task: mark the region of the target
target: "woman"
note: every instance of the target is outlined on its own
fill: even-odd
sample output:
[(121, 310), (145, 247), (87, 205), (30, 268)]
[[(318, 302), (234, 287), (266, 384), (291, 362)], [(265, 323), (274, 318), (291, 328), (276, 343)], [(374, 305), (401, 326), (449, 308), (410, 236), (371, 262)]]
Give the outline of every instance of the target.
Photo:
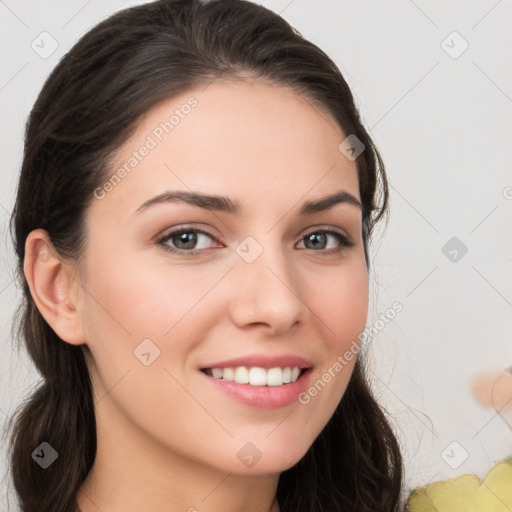
[(402, 460), (397, 439), (369, 388), (358, 350), (368, 311), (368, 246), (374, 225), (387, 213), (388, 192), (382, 159), (361, 122), (349, 88), (335, 64), (280, 17), (261, 6), (240, 0), (161, 0), (119, 12), (92, 29), (66, 55), (47, 80), (30, 115), (16, 205), (11, 219), (24, 297), (18, 326), (44, 382), (12, 419), (12, 476), (22, 511), (230, 511), (395, 511), (401, 508)]

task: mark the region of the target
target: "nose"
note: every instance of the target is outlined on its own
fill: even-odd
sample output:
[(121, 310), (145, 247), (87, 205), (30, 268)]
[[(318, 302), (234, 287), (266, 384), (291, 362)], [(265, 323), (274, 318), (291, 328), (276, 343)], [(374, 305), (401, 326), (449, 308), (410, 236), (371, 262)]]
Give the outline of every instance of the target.
[(274, 336), (285, 332), (305, 319), (305, 315), (308, 310), (301, 296), (299, 276), (287, 262), (286, 257), (280, 249), (272, 250), (268, 247), (263, 247), (263, 251), (254, 261), (250, 262), (241, 256), (236, 258), (234, 271), (231, 276), (235, 283), (234, 291), (231, 297), (230, 310), (232, 321), (240, 328), (246, 328), (250, 325), (264, 325)]

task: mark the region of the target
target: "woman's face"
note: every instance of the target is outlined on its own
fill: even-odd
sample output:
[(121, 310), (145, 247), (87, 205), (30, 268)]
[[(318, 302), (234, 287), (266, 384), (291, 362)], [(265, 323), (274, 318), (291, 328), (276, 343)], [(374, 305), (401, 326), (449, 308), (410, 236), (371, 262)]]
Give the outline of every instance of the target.
[[(87, 213), (87, 243), (81, 275), (82, 285), (78, 311), (91, 357), (87, 354), (96, 397), (96, 412), (99, 428), (116, 446), (214, 467), (226, 472), (244, 474), (282, 472), (300, 460), (327, 423), (344, 394), (356, 360), (343, 357), (353, 347), (367, 320), (368, 280), (363, 247), (360, 200), (356, 165), (337, 148), (346, 136), (330, 116), (287, 88), (251, 83), (217, 81), (158, 105), (144, 116), (135, 133), (117, 153), (108, 176), (97, 190)], [(233, 358), (260, 357), (231, 367), (303, 367), (294, 356), (310, 367), (296, 382), (265, 386), (217, 380), (203, 371)], [(293, 370), (263, 372), (251, 369), (250, 381), (280, 383), (281, 373), (288, 381)], [(300, 212), (304, 205), (341, 193), (341, 201)], [(176, 193), (216, 197), (188, 201), (169, 198)], [(245, 371), (234, 370), (234, 378), (243, 380)], [(239, 212), (226, 207), (236, 202)]]

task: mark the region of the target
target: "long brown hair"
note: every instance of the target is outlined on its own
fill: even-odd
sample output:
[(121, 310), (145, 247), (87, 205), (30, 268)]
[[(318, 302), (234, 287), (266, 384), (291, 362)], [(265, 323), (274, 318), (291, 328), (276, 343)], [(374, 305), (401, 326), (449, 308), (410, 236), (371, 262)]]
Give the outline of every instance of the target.
[[(63, 257), (77, 259), (83, 254), (86, 212), (96, 188), (105, 180), (111, 156), (133, 132), (141, 115), (159, 102), (220, 77), (238, 79), (249, 76), (271, 83), (290, 87), (333, 116), (346, 135), (353, 134), (366, 146), (356, 161), (363, 212), (363, 236), (368, 268), (369, 264), (367, 248), (375, 223), (387, 214), (388, 190), (383, 161), (360, 119), (352, 94), (337, 66), (321, 49), (303, 38), (299, 32), (271, 10), (245, 0), (160, 0), (120, 11), (95, 26), (76, 43), (55, 68), (41, 90), (28, 119), (22, 165), (15, 206), (11, 218), (11, 231), (18, 260), (17, 275), (24, 293), (17, 314), (16, 330), (44, 381), (15, 412), (10, 421), (10, 470), (22, 512), (75, 512), (77, 492), (93, 464), (96, 453), (96, 426), (92, 387), (82, 348), (62, 341), (41, 316), (33, 300), (23, 273), (24, 248), (27, 235), (36, 228), (46, 229), (56, 251)], [(401, 509), (403, 465), (399, 445), (385, 414), (372, 395), (362, 358), (359, 354), (349, 385), (332, 418), (300, 461), (279, 476), (277, 498), (281, 512), (394, 512)], [(44, 441), (57, 450), (60, 462), (43, 470), (30, 455)]]

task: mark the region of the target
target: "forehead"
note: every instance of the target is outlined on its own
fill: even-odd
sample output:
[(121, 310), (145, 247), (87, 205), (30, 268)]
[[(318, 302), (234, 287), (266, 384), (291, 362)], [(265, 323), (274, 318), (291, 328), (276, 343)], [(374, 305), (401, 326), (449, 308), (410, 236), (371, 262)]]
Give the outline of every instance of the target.
[(229, 195), (250, 207), (261, 206), (265, 198), (273, 202), (296, 202), (300, 197), (313, 198), (344, 189), (359, 198), (356, 162), (348, 160), (338, 148), (346, 136), (331, 115), (288, 87), (259, 82), (217, 81), (197, 87), (163, 102), (149, 110), (140, 120), (134, 133), (118, 151), (102, 185), (111, 177), (108, 193), (101, 202), (104, 208), (109, 204), (126, 213), (132, 212), (138, 205), (151, 196), (169, 189), (202, 191), (210, 194)]

